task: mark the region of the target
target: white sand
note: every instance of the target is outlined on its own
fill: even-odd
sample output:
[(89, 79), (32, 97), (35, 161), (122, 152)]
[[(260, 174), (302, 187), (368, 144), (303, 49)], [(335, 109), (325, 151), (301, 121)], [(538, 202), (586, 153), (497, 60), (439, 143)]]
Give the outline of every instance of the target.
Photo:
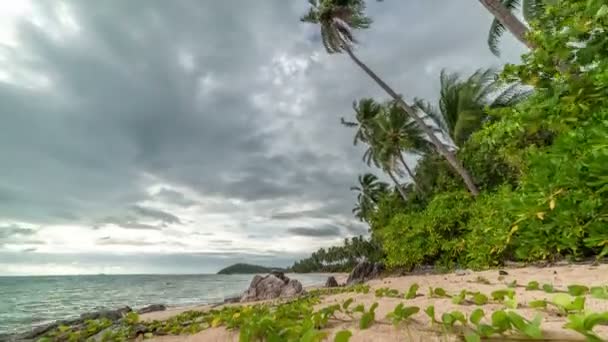
[[(421, 275), (394, 277), (369, 282), (372, 289), (369, 294), (358, 294), (350, 293), (328, 296), (317, 307), (318, 309), (335, 303), (340, 303), (348, 298), (355, 298), (355, 304), (361, 303), (368, 307), (375, 302), (379, 303), (375, 316), (380, 322), (373, 325), (368, 330), (359, 330), (357, 321), (351, 322), (333, 321), (328, 329), (331, 341), (335, 332), (348, 328), (353, 333), (352, 342), (393, 341), (459, 341), (455, 336), (448, 336), (430, 331), (430, 321), (422, 311), (415, 316), (416, 321), (409, 324), (407, 329), (403, 328), (397, 329), (388, 323), (384, 317), (399, 303), (409, 306), (418, 306), (422, 310), (430, 305), (434, 305), (438, 319), (445, 312), (456, 310), (468, 314), (478, 307), (453, 304), (449, 298), (429, 298), (427, 295), (429, 286), (444, 288), (449, 294), (457, 294), (463, 289), (481, 292), (489, 296), (492, 291), (506, 288), (505, 284), (517, 279), (517, 284), (524, 285), (533, 280), (541, 283), (552, 283), (557, 290), (565, 290), (567, 285), (608, 286), (608, 265), (593, 266), (587, 265), (570, 265), (560, 267), (507, 269), (508, 273), (502, 280), (498, 280), (498, 270), (475, 272), (462, 276), (454, 274), (436, 275)], [(546, 312), (540, 312), (543, 317), (542, 327), (545, 340), (558, 341), (585, 341), (581, 334), (561, 328), (566, 321), (566, 317), (560, 317), (556, 311), (550, 309)], [(190, 336), (157, 337), (153, 341), (238, 341), (238, 332), (215, 327)], [(425, 296), (409, 300), (394, 298), (375, 298), (374, 289), (385, 287), (396, 289), (404, 294), (413, 283), (419, 284), (420, 288), (419, 292)], [(516, 297), (521, 305), (539, 299), (551, 299), (553, 295), (540, 291), (527, 291), (519, 286), (516, 290)], [(595, 312), (608, 312), (608, 300), (593, 299), (587, 295), (586, 309)], [(169, 311), (144, 315), (145, 319), (164, 319), (182, 311)], [(521, 308), (516, 311), (531, 320), (538, 311), (527, 308)], [(482, 307), (488, 317), (492, 311), (505, 308), (499, 304), (487, 304)], [(602, 326), (594, 330), (604, 338), (608, 338), (608, 326)], [(490, 281), (491, 285), (480, 284), (475, 281), (479, 275)]]

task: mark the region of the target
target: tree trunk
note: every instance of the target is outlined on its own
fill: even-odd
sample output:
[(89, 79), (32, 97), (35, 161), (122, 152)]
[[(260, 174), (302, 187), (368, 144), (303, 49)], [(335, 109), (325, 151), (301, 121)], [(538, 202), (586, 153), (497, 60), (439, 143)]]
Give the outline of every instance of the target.
[(416, 190), (421, 194), (422, 194), (422, 192), (418, 184), (412, 171), (407, 164), (400, 151), (399, 156), (399, 158), (403, 166), (411, 179), (412, 182)]
[(532, 50), (536, 46), (525, 38), (528, 31), (528, 27), (519, 20), (508, 8), (504, 6), (500, 0), (478, 0), (501, 24), (522, 43)]
[(430, 128), (418, 114), (414, 108), (410, 106), (387, 84), (381, 79), (366, 65), (356, 57), (349, 46), (345, 44), (344, 49), (355, 63), (382, 88), (386, 93), (390, 95), (403, 110), (414, 119), (417, 124), (425, 133), (438, 151), (448, 162), (455, 171), (460, 175), (468, 189), (473, 196), (479, 195), (479, 191), (468, 172), (463, 166), (453, 153), (451, 153), (441, 141), (436, 136), (432, 128)]
[(407, 196), (404, 191), (401, 185), (397, 179), (394, 175), (389, 169), (385, 169), (385, 170), (388, 174), (395, 184), (395, 186), (400, 194), (402, 198), (406, 203), (407, 201)]

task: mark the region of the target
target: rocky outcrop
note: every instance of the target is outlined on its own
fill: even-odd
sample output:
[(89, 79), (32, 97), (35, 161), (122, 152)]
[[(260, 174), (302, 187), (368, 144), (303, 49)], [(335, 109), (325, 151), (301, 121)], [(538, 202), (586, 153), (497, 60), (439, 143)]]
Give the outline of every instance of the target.
[(384, 265), (380, 263), (372, 263), (368, 261), (362, 261), (352, 270), (347, 280), (346, 284), (350, 286), (362, 283), (368, 280), (373, 279), (380, 276), (381, 273), (384, 269)]
[(126, 306), (121, 308), (113, 310), (102, 310), (81, 314), (79, 318), (57, 321), (52, 323), (37, 327), (26, 333), (16, 335), (6, 338), (7, 341), (36, 341), (41, 337), (62, 325), (66, 326), (75, 327), (84, 326), (87, 320), (107, 319), (113, 322), (115, 322), (123, 318), (123, 316), (132, 311), (131, 307)]
[(328, 288), (339, 287), (339, 285), (337, 281), (334, 276), (329, 276), (327, 280), (324, 287)]
[(288, 278), (281, 272), (273, 272), (270, 274), (263, 277), (259, 275), (254, 276), (248, 289), (243, 294), (240, 299), (240, 302), (247, 302), (280, 298), (292, 297), (302, 293), (303, 289), (302, 284), (297, 280)]

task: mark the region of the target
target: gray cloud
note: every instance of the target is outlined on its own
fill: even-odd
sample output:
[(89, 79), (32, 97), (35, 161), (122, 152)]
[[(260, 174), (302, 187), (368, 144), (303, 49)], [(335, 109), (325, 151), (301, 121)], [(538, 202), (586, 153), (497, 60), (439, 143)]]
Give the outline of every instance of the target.
[(7, 226), (1, 227), (0, 225), (0, 239), (9, 238), (11, 238), (15, 236), (30, 236), (35, 234), (37, 230), (26, 228), (22, 228), (15, 225), (10, 225), (12, 226)]
[(271, 215), (270, 219), (277, 220), (290, 220), (300, 218), (313, 218), (321, 216), (322, 217), (327, 214), (320, 210), (302, 210), (304, 211), (282, 212), (276, 213)]
[(162, 222), (172, 224), (182, 224), (181, 220), (176, 216), (172, 214), (156, 209), (148, 208), (135, 205), (137, 206), (133, 206), (133, 211), (139, 215), (150, 218), (162, 221)]
[(293, 235), (313, 237), (319, 237), (340, 236), (341, 232), (339, 228), (335, 226), (326, 226), (324, 227), (315, 228), (301, 227), (291, 228), (287, 229), (287, 232)]
[(152, 225), (143, 223), (137, 221), (131, 216), (118, 217), (110, 216), (105, 218), (97, 223), (97, 227), (109, 224), (113, 224), (125, 229), (146, 230), (162, 230), (163, 226)]
[[(18, 46), (0, 45), (0, 67), (13, 76), (0, 82), (3, 123), (0, 127), (0, 221), (25, 222), (42, 226), (68, 224), (104, 229), (99, 217), (115, 217), (114, 223), (127, 229), (164, 229), (145, 223), (150, 219), (172, 224), (190, 225), (188, 217), (165, 208), (159, 210), (133, 204), (158, 199), (194, 213), (200, 205), (207, 214), (230, 214), (239, 224), (233, 231), (250, 236), (269, 236), (262, 224), (250, 232), (250, 222), (262, 216), (289, 226), (300, 225), (299, 233), (316, 235), (315, 224), (299, 222), (322, 218), (333, 219), (344, 231), (328, 230), (320, 237), (365, 233), (365, 227), (347, 225), (355, 196), (348, 190), (358, 174), (370, 170), (360, 162), (362, 150), (351, 145), (353, 132), (339, 125), (339, 116), (350, 117), (352, 100), (369, 96), (386, 97), (345, 55), (326, 56), (318, 40), (318, 28), (300, 23), (298, 19), (307, 6), (306, 1), (267, 0), (263, 2), (235, 1), (151, 0), (65, 1), (79, 29), (62, 37), (53, 36), (64, 24), (54, 7), (59, 1), (35, 1), (33, 5), (50, 26), (42, 27), (29, 22), (33, 15), (24, 17), (15, 29)], [(357, 33), (362, 44), (355, 50), (363, 60), (407, 98), (416, 96), (433, 100), (438, 94), (440, 68), (464, 72), (501, 63), (487, 51), (486, 36), (491, 18), (477, 2), (413, 0), (370, 2), (369, 13), (375, 20), (371, 29)], [(515, 61), (523, 48), (507, 35), (502, 49), (505, 59)], [(197, 193), (196, 198), (213, 197), (219, 204), (197, 203), (181, 193), (163, 188), (163, 184)], [(293, 212), (282, 207), (305, 202), (323, 206), (317, 211)], [(161, 190), (151, 195), (148, 187), (161, 182)], [(205, 226), (207, 222), (192, 222), (192, 226)]]
[(187, 198), (184, 194), (177, 191), (163, 188), (153, 196), (162, 200), (184, 207), (189, 207), (198, 203), (193, 200)]

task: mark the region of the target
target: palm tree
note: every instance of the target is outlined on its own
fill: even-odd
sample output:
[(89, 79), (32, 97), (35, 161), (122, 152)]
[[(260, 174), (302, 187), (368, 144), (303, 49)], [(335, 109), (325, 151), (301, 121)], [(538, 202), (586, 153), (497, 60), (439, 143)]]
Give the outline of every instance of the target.
[[(502, 0), (502, 4), (511, 12), (521, 8), (525, 21), (529, 22), (534, 19), (539, 17), (544, 10), (547, 3), (554, 3), (556, 0)], [(498, 47), (498, 43), (506, 28), (496, 17), (492, 23), (488, 38), (488, 44), (490, 49), (494, 55), (499, 56), (500, 52)]]
[(449, 73), (442, 69), (440, 79), (441, 89), (438, 109), (427, 102), (419, 99), (416, 100), (417, 105), (423, 112), (427, 113), (456, 145), (460, 146), (476, 131), (481, 128), (484, 123), (490, 119), (487, 109), (504, 107), (512, 105), (522, 100), (530, 94), (530, 90), (524, 89), (517, 83), (506, 85), (496, 79), (496, 71), (491, 69), (480, 69), (463, 81), (458, 73)]
[(412, 120), (395, 102), (390, 102), (385, 105), (385, 113), (377, 118), (378, 134), (377, 141), (383, 158), (397, 158), (409, 176), (417, 191), (421, 191), (417, 184), (415, 176), (411, 169), (407, 164), (403, 156), (404, 152), (420, 154), (429, 151), (429, 142), (425, 140), (421, 131)]
[(399, 94), (395, 91), (355, 55), (352, 48), (356, 42), (352, 29), (359, 29), (368, 28), (372, 20), (364, 15), (365, 4), (363, 0), (308, 0), (311, 6), (307, 14), (302, 17), (300, 21), (319, 24), (321, 29), (321, 39), (328, 54), (346, 52), (352, 60), (388, 94), (408, 115), (412, 117), (421, 130), (426, 134), (437, 150), (460, 176), (473, 196), (477, 196), (479, 191), (468, 171), (463, 166), (453, 153), (440, 141), (433, 131), (418, 114), (417, 110), (405, 102)]
[(394, 174), (394, 170), (396, 170), (396, 164), (393, 156), (384, 155), (382, 159), (380, 152), (378, 118), (383, 115), (384, 107), (371, 98), (367, 98), (353, 103), (353, 108), (356, 114), (355, 116), (356, 122), (350, 122), (341, 117), (342, 124), (348, 127), (357, 127), (357, 131), (353, 143), (355, 146), (359, 142), (365, 142), (368, 146), (363, 155), (363, 161), (369, 166), (374, 165), (387, 173), (395, 185), (395, 187), (404, 201), (407, 201), (407, 196), (403, 189), (402, 185)]
[(493, 44), (492, 31), (496, 32), (500, 32), (499, 36), (504, 30), (508, 30), (512, 34), (522, 43), (532, 50), (535, 47), (533, 43), (526, 38), (528, 31), (528, 27), (513, 14), (511, 10), (516, 6), (515, 3), (519, 3), (520, 0), (478, 0), (495, 18), (495, 21), (492, 26), (488, 43), (490, 44), (490, 48), (494, 53), (496, 49)]

